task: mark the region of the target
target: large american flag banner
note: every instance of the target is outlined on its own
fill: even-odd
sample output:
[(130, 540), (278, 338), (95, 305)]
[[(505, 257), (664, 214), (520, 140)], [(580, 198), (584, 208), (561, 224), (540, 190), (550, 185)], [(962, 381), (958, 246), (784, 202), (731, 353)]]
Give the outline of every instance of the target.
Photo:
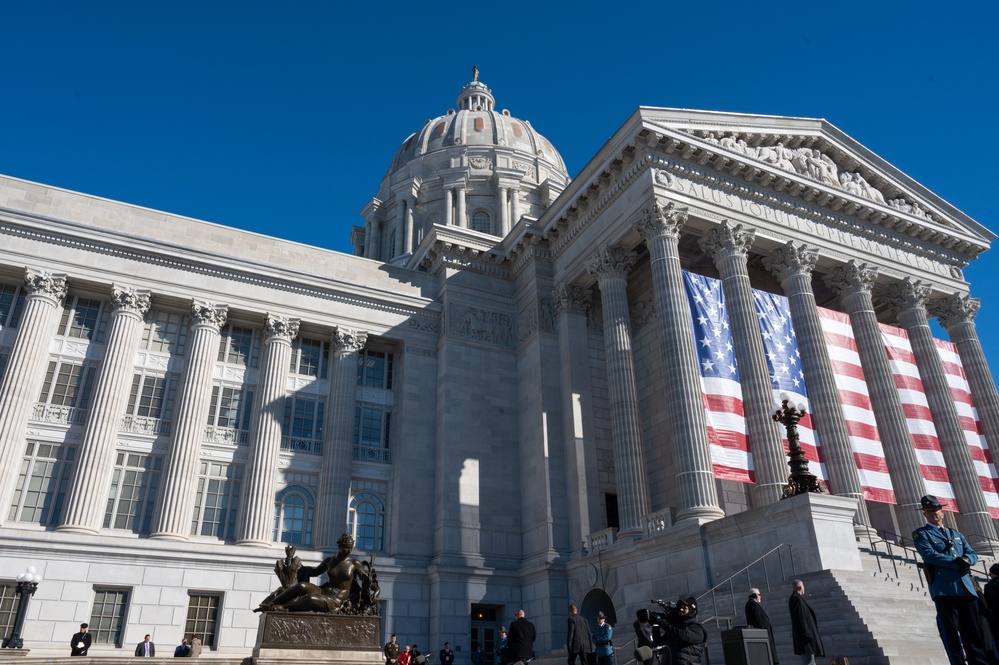
[(939, 353), (967, 443), (991, 517), (999, 520), (999, 496), (996, 489), (997, 472), (982, 433), (981, 423), (978, 415), (956, 346), (950, 342), (939, 340), (934, 340)]
[(686, 292), (692, 315), (692, 327), (698, 362), (714, 475), (720, 479), (753, 482), (753, 466), (747, 438), (741, 387), (727, 311), (720, 281), (684, 271)]

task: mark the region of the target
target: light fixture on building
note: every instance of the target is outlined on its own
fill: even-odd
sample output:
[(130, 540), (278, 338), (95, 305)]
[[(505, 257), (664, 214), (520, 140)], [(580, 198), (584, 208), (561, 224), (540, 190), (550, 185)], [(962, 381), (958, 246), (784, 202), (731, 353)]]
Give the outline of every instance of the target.
[(17, 583), (15, 592), (18, 597), (18, 604), (14, 623), (11, 635), (3, 640), (2, 648), (19, 649), (23, 647), (22, 630), (27, 611), (29, 599), (33, 595), (42, 579), (34, 566), (29, 566), (24, 573), (20, 574), (16, 579)]
[(799, 441), (798, 424), (807, 411), (807, 404), (803, 401), (796, 405), (791, 403), (791, 398), (786, 392), (782, 392), (772, 419), (785, 426), (789, 445), (788, 463), (790, 470), (790, 474), (787, 485), (783, 488), (783, 499), (809, 492), (822, 493), (823, 489), (819, 484), (815, 475), (809, 472), (808, 461)]

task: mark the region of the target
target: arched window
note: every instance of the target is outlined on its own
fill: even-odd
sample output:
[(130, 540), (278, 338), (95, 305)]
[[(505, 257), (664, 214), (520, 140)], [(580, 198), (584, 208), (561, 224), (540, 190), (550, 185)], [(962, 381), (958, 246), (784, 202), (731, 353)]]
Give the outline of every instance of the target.
[(364, 492), (355, 495), (350, 502), (348, 518), (349, 522), (348, 527), (355, 539), (356, 548), (368, 551), (381, 551), (383, 547), (384, 523), (384, 508), (381, 499), (375, 494)]
[(312, 495), (308, 490), (300, 486), (290, 485), (281, 490), (276, 496), (274, 528), (272, 537), (274, 541), (300, 545), (311, 546), (311, 535), (314, 507)]
[(472, 230), (487, 233), (491, 233), (491, 222), (489, 213), (483, 210), (479, 210), (474, 212), (471, 219), (471, 226)]

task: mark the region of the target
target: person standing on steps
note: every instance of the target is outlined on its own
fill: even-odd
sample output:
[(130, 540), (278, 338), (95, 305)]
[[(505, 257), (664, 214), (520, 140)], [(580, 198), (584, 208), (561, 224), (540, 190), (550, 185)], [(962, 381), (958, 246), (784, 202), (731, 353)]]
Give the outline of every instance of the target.
[(789, 610), (791, 618), (791, 627), (795, 654), (800, 656), (802, 665), (817, 665), (815, 656), (824, 656), (824, 649), (815, 614), (804, 598), (804, 583), (797, 578), (793, 583), (793, 592), (789, 600)]
[(578, 657), (581, 665), (587, 665), (587, 654), (593, 653), (594, 649), (592, 636), (587, 621), (579, 615), (577, 606), (573, 604), (569, 606), (568, 629), (566, 644), (568, 655), (568, 665), (575, 665)]
[(772, 665), (778, 665), (778, 660), (772, 626), (768, 615), (761, 604), (761, 591), (757, 588), (751, 588), (748, 600), (745, 607), (745, 612), (747, 620), (747, 625), (754, 628), (767, 630), (771, 647)]

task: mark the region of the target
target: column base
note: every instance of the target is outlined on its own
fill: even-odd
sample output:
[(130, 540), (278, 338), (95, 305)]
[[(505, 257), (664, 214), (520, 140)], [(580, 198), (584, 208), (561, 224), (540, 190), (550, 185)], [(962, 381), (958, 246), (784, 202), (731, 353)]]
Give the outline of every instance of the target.
[(100, 530), (81, 525), (65, 524), (56, 527), (54, 531), (73, 533), (92, 535), (99, 535)]
[(270, 541), (266, 541), (254, 539), (243, 539), (236, 541), (236, 545), (255, 547), (270, 548), (276, 544)]
[(150, 539), (164, 540), (182, 542), (187, 542), (191, 539), (185, 535), (168, 532), (157, 532), (149, 535)]
[(681, 510), (677, 514), (675, 524), (695, 522), (699, 525), (725, 517), (724, 511), (717, 507), (705, 506)]

